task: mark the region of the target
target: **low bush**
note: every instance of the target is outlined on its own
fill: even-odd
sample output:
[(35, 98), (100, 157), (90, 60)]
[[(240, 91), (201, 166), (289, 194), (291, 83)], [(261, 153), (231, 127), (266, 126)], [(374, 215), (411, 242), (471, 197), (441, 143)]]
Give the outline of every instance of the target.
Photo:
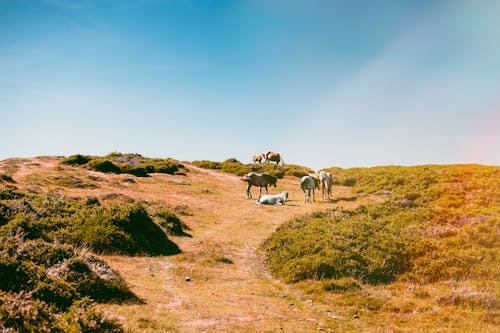
[(10, 235), (20, 233), (27, 239), (40, 239), (51, 242), (56, 241), (77, 246), (85, 246), (99, 253), (139, 255), (166, 255), (178, 253), (179, 249), (174, 243), (170, 241), (165, 233), (152, 219), (144, 205), (137, 203), (109, 203), (102, 207), (98, 201), (84, 201), (71, 199), (53, 194), (46, 195), (30, 194), (25, 197), (17, 199), (0, 201), (0, 212), (1, 216), (0, 235)]
[(76, 154), (63, 159), (61, 162), (62, 164), (71, 165), (83, 165), (88, 163), (92, 158), (89, 156), (78, 154)]
[(171, 235), (178, 236), (185, 236), (189, 235), (184, 231), (191, 229), (181, 220), (179, 218), (176, 214), (171, 211), (167, 209), (161, 209), (155, 213), (155, 217), (161, 227), (163, 227), (166, 232)]
[(6, 174), (0, 174), (0, 182), (2, 182), (15, 183), (15, 182), (11, 176)]
[(192, 164), (199, 167), (207, 169), (221, 169), (222, 167), (222, 163), (220, 162), (211, 161), (205, 160), (201, 160), (199, 161), (193, 161)]
[(40, 240), (26, 240), (19, 234), (14, 236), (0, 237), (1, 246), (0, 251), (0, 331), (39, 332), (79, 332), (83, 331), (102, 332), (123, 332), (122, 326), (115, 320), (108, 319), (100, 312), (95, 310), (93, 302), (141, 302), (131, 291), (121, 276), (104, 262), (90, 255), (85, 255), (68, 245), (48, 243)]
[(119, 274), (104, 262), (90, 255), (82, 255), (72, 247), (67, 245), (58, 245), (38, 240), (25, 240), (19, 235), (6, 237), (1, 237), (0, 241), (5, 245), (0, 254), (0, 290), (18, 293), (22, 291), (31, 292), (34, 297), (50, 305), (64, 310), (70, 306), (75, 299), (87, 296), (98, 302), (109, 302), (138, 301), (137, 297), (129, 290), (125, 282)]
[(87, 299), (77, 301), (66, 311), (60, 311), (35, 298), (29, 293), (4, 293), (0, 292), (0, 331), (5, 332), (47, 332), (64, 333), (93, 332), (120, 333), (125, 332), (122, 325), (115, 319), (106, 318), (103, 313), (95, 309), (92, 302)]
[(63, 164), (81, 166), (97, 171), (106, 173), (125, 174), (131, 174), (138, 177), (146, 177), (151, 173), (160, 173), (175, 174), (181, 169), (185, 167), (181, 164), (179, 164), (172, 160), (168, 159), (156, 159), (146, 158), (138, 154), (123, 154), (114, 152), (103, 157), (93, 156), (87, 156), (78, 154), (67, 157), (60, 162)]
[[(272, 270), (289, 282), (296, 282), (308, 279), (328, 279), (351, 278), (373, 284), (393, 282), (399, 274), (407, 271), (410, 267), (408, 263), (409, 255), (407, 248), (412, 235), (410, 226), (413, 222), (413, 215), (392, 204), (388, 203), (383, 206), (373, 205), (363, 206), (354, 211), (335, 214), (329, 211), (308, 215), (291, 221), (282, 226), (265, 242), (264, 247)], [(393, 214), (387, 215), (388, 210)]]
[(225, 172), (238, 176), (242, 176), (250, 172), (271, 174), (279, 179), (283, 179), (287, 175), (300, 178), (314, 172), (314, 171), (308, 168), (291, 164), (283, 166), (279, 166), (275, 164), (268, 163), (256, 164), (244, 164), (234, 158), (230, 158), (222, 162), (216, 162), (203, 160), (201, 161), (193, 161), (192, 163), (197, 166), (208, 169), (220, 169)]
[(92, 303), (87, 299), (82, 299), (82, 300), (75, 302), (69, 310), (61, 315), (54, 324), (56, 330), (69, 333), (88, 332), (123, 333), (126, 332), (120, 322), (116, 319), (109, 319), (100, 311), (91, 306)]

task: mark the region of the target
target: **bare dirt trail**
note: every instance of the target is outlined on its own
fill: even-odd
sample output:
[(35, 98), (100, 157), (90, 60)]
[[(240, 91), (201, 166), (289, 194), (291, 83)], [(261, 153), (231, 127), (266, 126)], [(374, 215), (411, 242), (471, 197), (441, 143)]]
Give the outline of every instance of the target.
[[(151, 177), (141, 178), (125, 175), (107, 175), (70, 167), (60, 167), (56, 158), (46, 158), (11, 162), (0, 161), (0, 173), (8, 165), (19, 188), (32, 186), (26, 179), (38, 179), (60, 173), (68, 174), (77, 179), (92, 179), (99, 182), (97, 187), (87, 188), (69, 188), (53, 186), (59, 191), (75, 196), (100, 196), (111, 193), (115, 193), (169, 207), (184, 207), (188, 214), (179, 216), (191, 229), (188, 233), (193, 237), (169, 237), (181, 248), (182, 253), (176, 256), (144, 257), (104, 256), (105, 260), (122, 274), (134, 293), (144, 300), (144, 304), (102, 305), (104, 310), (121, 319), (126, 327), (136, 332), (310, 332), (337, 327), (334, 322), (336, 316), (323, 306), (317, 306), (303, 293), (292, 285), (287, 285), (272, 277), (265, 266), (258, 247), (277, 227), (291, 218), (321, 209), (338, 207), (351, 208), (374, 198), (365, 197), (354, 200), (340, 200), (331, 203), (319, 202), (304, 204), (298, 178), (288, 177), (279, 181), (277, 188), (272, 188), (271, 193), (277, 193), (285, 190), (290, 193), (290, 200), (283, 206), (255, 205), (255, 199), (245, 199), (246, 184), (237, 177), (217, 171), (201, 169), (190, 165), (186, 176), (155, 174)], [(347, 198), (352, 195), (349, 188), (335, 187), (333, 193), (336, 198)], [(254, 197), (258, 197), (258, 189), (253, 188)]]

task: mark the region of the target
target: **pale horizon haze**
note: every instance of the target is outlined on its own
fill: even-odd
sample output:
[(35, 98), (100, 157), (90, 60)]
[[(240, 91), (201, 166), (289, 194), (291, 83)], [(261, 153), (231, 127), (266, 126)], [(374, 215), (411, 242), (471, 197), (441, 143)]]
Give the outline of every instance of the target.
[(316, 170), (327, 167), (475, 163), (500, 166), (500, 1), (488, 0), (396, 1), (250, 0), (246, 1), (142, 0), (46, 0), (42, 1), (0, 0), (0, 158), (82, 154), (103, 155), (113, 152), (138, 153), (148, 157), (170, 157), (182, 161), (205, 160), (221, 161), (234, 157), (249, 164), (252, 155), (270, 150), (280, 152), (287, 163), (303, 165)]

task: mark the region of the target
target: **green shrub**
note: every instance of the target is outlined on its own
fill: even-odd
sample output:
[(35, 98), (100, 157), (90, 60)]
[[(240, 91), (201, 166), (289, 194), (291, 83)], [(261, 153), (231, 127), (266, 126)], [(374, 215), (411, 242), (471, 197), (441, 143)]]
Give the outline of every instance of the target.
[[(165, 233), (159, 226), (155, 224), (144, 206), (136, 203), (112, 203), (102, 207), (96, 198), (90, 198), (85, 201), (69, 199), (64, 196), (53, 194), (45, 195), (31, 194), (20, 199), (0, 201), (0, 236), (4, 236), (22, 233), (25, 239), (42, 239), (49, 242), (57, 240), (63, 243), (87, 247), (99, 253), (109, 253), (137, 255), (145, 254), (154, 255), (165, 255), (179, 253), (178, 247), (168, 239)], [(171, 225), (175, 229), (176, 225)]]
[(201, 168), (210, 169), (220, 169), (222, 168), (222, 164), (221, 162), (217, 162), (205, 160), (201, 160), (199, 161), (193, 161), (192, 164)]
[(152, 255), (166, 255), (178, 253), (179, 249), (174, 243), (169, 240), (161, 228), (154, 223), (143, 205), (135, 203), (129, 204), (111, 205), (107, 207), (93, 207), (89, 209), (82, 209), (71, 216), (72, 222), (67, 226), (58, 230), (52, 234), (55, 239), (78, 246), (84, 245), (99, 253), (117, 253), (133, 255), (147, 254)]
[(54, 324), (55, 329), (61, 332), (70, 333), (90, 332), (121, 333), (125, 332), (122, 326), (118, 320), (106, 318), (102, 312), (96, 310), (88, 299), (83, 299), (75, 303), (69, 310), (69, 311), (60, 316)]
[(83, 165), (88, 163), (92, 158), (88, 156), (79, 154), (76, 154), (63, 159), (61, 162), (62, 164), (71, 165)]
[(167, 209), (160, 209), (155, 215), (159, 225), (164, 228), (167, 233), (171, 235), (178, 236), (184, 236), (189, 235), (184, 231), (190, 229), (183, 221), (179, 219), (177, 215), (171, 211)]
[(0, 238), (5, 247), (0, 251), (0, 290), (12, 292), (28, 291), (32, 293), (34, 297), (63, 310), (69, 307), (74, 300), (86, 295), (99, 302), (115, 302), (130, 301), (137, 302), (138, 298), (129, 290), (124, 280), (119, 274), (103, 261), (92, 256), (79, 254), (69, 245), (53, 244), (38, 240), (24, 240), (20, 235)]
[(108, 160), (107, 160), (94, 159), (90, 161), (88, 165), (93, 169), (100, 172), (107, 173), (114, 173), (118, 174), (122, 173), (122, 172), (121, 168), (112, 162)]
[(11, 176), (6, 174), (0, 174), (0, 182), (4, 182), (15, 183), (15, 182)]
[(22, 292), (18, 294), (14, 293), (2, 293), (0, 290), (0, 331), (5, 332), (51, 332), (55, 331), (52, 326), (52, 324), (56, 319), (55, 315), (46, 303), (36, 299), (33, 299), (30, 294), (24, 293)]
[(87, 296), (98, 302), (105, 303), (120, 303), (125, 301), (132, 302), (138, 302), (139, 300), (129, 289), (122, 277), (105, 262), (94, 257), (90, 256), (88, 257), (78, 257), (72, 258), (66, 261), (59, 267), (57, 267), (57, 276), (72, 285), (81, 296)]
[(0, 331), (5, 332), (44, 332), (67, 333), (94, 332), (113, 332), (120, 333), (125, 332), (121, 324), (115, 319), (106, 318), (102, 312), (96, 310), (90, 300), (84, 299), (77, 301), (65, 311), (60, 311), (35, 298), (29, 293), (2, 293), (0, 290)]
[(414, 221), (414, 215), (390, 203), (381, 206), (377, 205), (362, 206), (352, 212), (338, 212), (326, 211), (322, 213), (316, 213), (293, 220), (280, 227), (263, 245), (272, 270), (289, 282), (296, 282), (308, 279), (337, 279), (347, 277), (373, 284), (386, 283), (394, 281), (398, 275), (409, 270), (409, 255), (407, 248), (412, 236), (410, 227)]

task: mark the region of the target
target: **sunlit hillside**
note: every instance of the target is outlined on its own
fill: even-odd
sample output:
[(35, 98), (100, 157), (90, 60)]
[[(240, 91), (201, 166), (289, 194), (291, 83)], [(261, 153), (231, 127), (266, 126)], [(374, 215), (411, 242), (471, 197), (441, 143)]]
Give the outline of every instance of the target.
[[(430, 165), (410, 167), (326, 168), (334, 177), (332, 201), (323, 201), (318, 190), (315, 203), (305, 203), (299, 183), (301, 176), (314, 173), (311, 169), (299, 165), (245, 164), (232, 158), (222, 162), (206, 161), (182, 162), (171, 159), (147, 158), (137, 154), (112, 153), (106, 156), (43, 157), (0, 160), (0, 330), (18, 332), (123, 332), (360, 332), (496, 332), (500, 319), (500, 167), (476, 165)], [(277, 187), (270, 188), (271, 193), (289, 192), (289, 200), (282, 206), (257, 205), (246, 197), (246, 184), (239, 177), (248, 172), (267, 172), (278, 177)]]

